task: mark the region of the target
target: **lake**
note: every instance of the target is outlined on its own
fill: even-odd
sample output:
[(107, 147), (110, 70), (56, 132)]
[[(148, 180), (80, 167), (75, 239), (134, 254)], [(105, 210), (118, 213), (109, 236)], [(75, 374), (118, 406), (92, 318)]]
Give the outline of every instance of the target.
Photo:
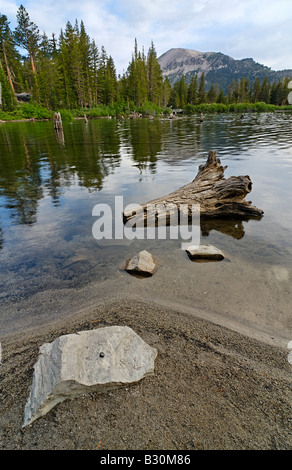
[[(167, 306), (190, 313), (194, 311), (221, 324), (240, 325), (272, 338), (281, 337), (283, 343), (292, 339), (291, 281), (292, 277), (292, 213), (291, 209), (292, 155), (292, 113), (245, 114), (242, 120), (238, 114), (206, 115), (202, 124), (197, 116), (189, 117), (142, 119), (118, 121), (114, 119), (78, 120), (63, 123), (63, 135), (57, 135), (51, 122), (0, 123), (0, 335), (49, 322), (85, 307), (94, 305), (108, 299), (131, 297)], [(197, 173), (198, 166), (205, 162), (210, 150), (215, 150), (223, 165), (228, 165), (225, 176), (249, 175), (253, 184), (252, 192), (245, 198), (264, 211), (264, 217), (258, 221), (218, 221), (202, 227), (201, 243), (211, 243), (225, 252), (226, 260), (215, 263), (195, 263), (189, 260), (179, 240), (139, 240), (105, 244), (100, 243), (92, 236), (92, 227), (96, 217), (92, 216), (93, 207), (98, 204), (109, 204), (114, 212), (115, 196), (122, 196), (124, 204), (141, 203), (167, 194), (192, 180)], [(137, 279), (122, 270), (122, 266), (126, 260), (142, 249), (147, 249), (159, 259), (160, 266), (153, 278)]]

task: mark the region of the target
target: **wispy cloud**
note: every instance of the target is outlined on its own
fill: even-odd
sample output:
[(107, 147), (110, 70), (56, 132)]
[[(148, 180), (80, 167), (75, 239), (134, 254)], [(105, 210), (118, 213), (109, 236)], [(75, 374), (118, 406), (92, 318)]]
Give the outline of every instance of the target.
[[(61, 29), (65, 28), (67, 21), (83, 20), (88, 34), (94, 39), (99, 47), (104, 46), (108, 54), (112, 56), (120, 74), (126, 69), (130, 60), (136, 37), (140, 49), (143, 45), (146, 53), (152, 40), (159, 55), (173, 47), (181, 47), (205, 51), (219, 51), (236, 58), (252, 57), (257, 61), (276, 69), (292, 68), (291, 31), (292, 14), (291, 0), (221, 0), (82, 0), (60, 0), (56, 3), (52, 0), (23, 0), (23, 4), (28, 11), (32, 20), (49, 35), (54, 32), (58, 35)], [(16, 12), (19, 4), (12, 0), (1, 0), (1, 12), (7, 15), (14, 27)]]

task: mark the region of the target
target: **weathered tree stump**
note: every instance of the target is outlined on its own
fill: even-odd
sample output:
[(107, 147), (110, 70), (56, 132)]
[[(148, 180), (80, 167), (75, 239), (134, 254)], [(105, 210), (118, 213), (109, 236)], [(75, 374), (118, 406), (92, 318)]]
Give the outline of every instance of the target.
[(61, 115), (58, 111), (58, 113), (55, 113), (53, 116), (54, 129), (57, 130), (59, 130), (63, 128), (62, 123)]
[[(196, 204), (200, 204), (200, 215), (201, 219), (206, 219), (223, 218), (244, 220), (255, 219), (260, 219), (263, 215), (263, 211), (251, 205), (251, 202), (245, 200), (246, 195), (252, 191), (252, 183), (249, 176), (231, 176), (225, 180), (224, 173), (227, 166), (223, 167), (215, 151), (210, 151), (207, 161), (204, 165), (200, 165), (197, 175), (193, 181), (166, 196), (152, 200), (146, 203), (140, 204), (140, 211), (128, 211), (123, 213), (124, 223), (134, 217), (137, 220), (141, 218), (146, 222), (147, 216), (147, 207), (149, 213), (150, 207), (160, 205), (168, 206), (175, 205), (179, 213), (181, 204), (185, 212), (186, 205), (188, 205), (188, 213), (190, 220), (192, 215), (192, 205)], [(166, 217), (166, 225), (169, 221), (169, 217)]]

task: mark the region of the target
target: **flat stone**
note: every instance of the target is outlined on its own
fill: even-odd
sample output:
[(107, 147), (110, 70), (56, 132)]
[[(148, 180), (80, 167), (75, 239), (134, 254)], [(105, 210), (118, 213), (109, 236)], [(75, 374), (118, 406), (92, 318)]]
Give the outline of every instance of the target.
[(74, 398), (85, 393), (101, 392), (124, 385), (137, 382), (147, 375), (154, 373), (154, 362), (158, 352), (146, 343), (130, 328), (126, 326), (111, 326), (102, 328), (61, 336), (51, 343), (45, 343), (40, 348), (40, 355), (34, 367), (34, 374), (29, 398), (24, 411), (24, 422), (23, 427), (31, 423), (48, 412), (59, 403), (69, 398)]
[(187, 253), (191, 259), (204, 260), (221, 260), (225, 258), (225, 256), (222, 251), (212, 245), (201, 245), (197, 246), (190, 246), (186, 249)]
[(130, 273), (149, 276), (153, 275), (157, 268), (157, 264), (153, 256), (147, 251), (143, 250), (136, 255), (134, 257), (127, 261), (124, 269)]

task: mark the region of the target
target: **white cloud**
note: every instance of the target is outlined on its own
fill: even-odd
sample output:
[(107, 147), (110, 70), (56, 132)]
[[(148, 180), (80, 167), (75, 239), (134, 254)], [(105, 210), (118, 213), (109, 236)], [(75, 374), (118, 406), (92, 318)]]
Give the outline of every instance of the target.
[(0, 9), (0, 13), (5, 15), (9, 18), (7, 19), (10, 20), (15, 17), (17, 12), (18, 6), (16, 2), (9, 0), (1, 0)]
[[(48, 35), (54, 32), (58, 35), (61, 29), (65, 28), (67, 21), (83, 20), (88, 34), (94, 39), (99, 47), (104, 46), (108, 54), (112, 56), (116, 65), (118, 72), (122, 73), (128, 66), (134, 46), (134, 39), (137, 38), (139, 48), (144, 47), (146, 53), (153, 39), (158, 56), (172, 47), (182, 47), (204, 51), (219, 51), (238, 59), (251, 56), (257, 61), (275, 69), (292, 68), (291, 35), (291, 25), (292, 17), (291, 0), (229, 0), (85, 0), (81, 2), (76, 0), (59, 0), (56, 4), (55, 0), (23, 0), (23, 4), (29, 13), (32, 20), (38, 25), (41, 32), (45, 30)], [(7, 15), (12, 24), (15, 20), (17, 6), (14, 0), (1, 0), (1, 12)]]

